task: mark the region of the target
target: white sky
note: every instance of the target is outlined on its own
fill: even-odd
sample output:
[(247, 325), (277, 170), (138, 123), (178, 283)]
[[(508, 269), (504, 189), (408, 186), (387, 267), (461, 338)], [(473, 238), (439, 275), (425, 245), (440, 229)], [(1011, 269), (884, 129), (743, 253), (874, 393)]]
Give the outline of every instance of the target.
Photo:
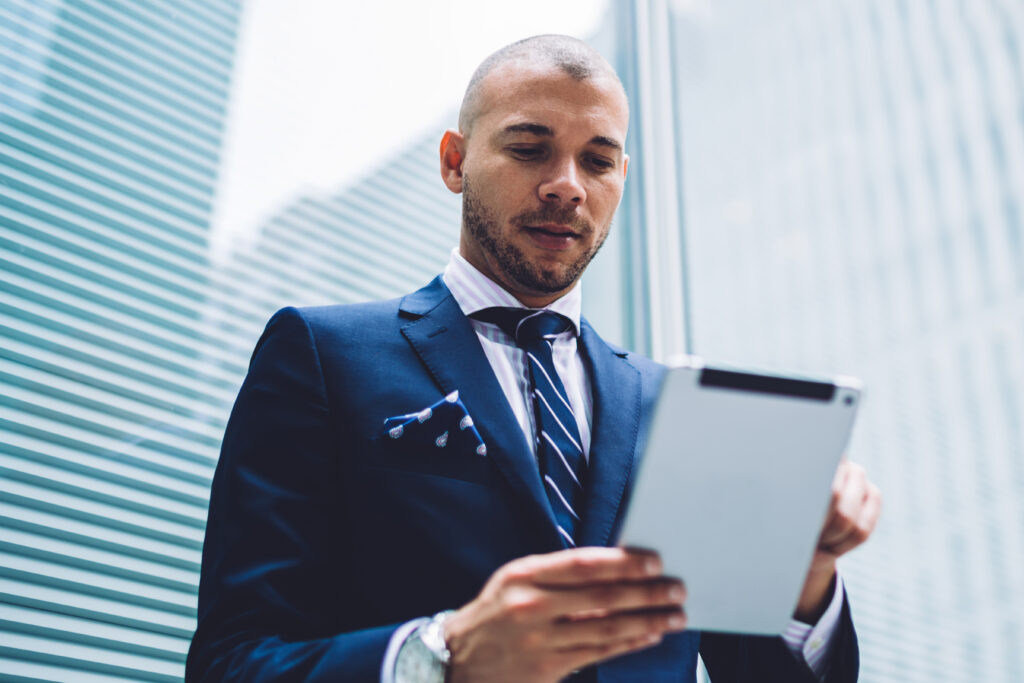
[(477, 64), (495, 49), (528, 35), (553, 32), (585, 37), (595, 32), (606, 11), (608, 0), (519, 0), (515, 3), (480, 0), (380, 0), (376, 2), (331, 0), (246, 0), (242, 21), (220, 178), (213, 220), (214, 245), (220, 247), (254, 232), (261, 222), (302, 190), (334, 190), (372, 170), (426, 132), (455, 125), (454, 114), (466, 84)]

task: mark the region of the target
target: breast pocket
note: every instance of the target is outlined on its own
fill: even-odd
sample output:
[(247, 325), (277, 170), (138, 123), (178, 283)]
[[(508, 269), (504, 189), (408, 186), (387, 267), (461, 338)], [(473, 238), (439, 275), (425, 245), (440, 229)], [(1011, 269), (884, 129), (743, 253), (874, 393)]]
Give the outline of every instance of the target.
[(487, 485), (493, 483), (496, 474), (494, 465), (488, 455), (478, 453), (477, 444), (459, 438), (452, 431), (440, 429), (436, 435), (431, 434), (429, 438), (394, 438), (386, 432), (377, 436), (370, 441), (360, 464), (364, 468), (389, 469), (455, 479)]

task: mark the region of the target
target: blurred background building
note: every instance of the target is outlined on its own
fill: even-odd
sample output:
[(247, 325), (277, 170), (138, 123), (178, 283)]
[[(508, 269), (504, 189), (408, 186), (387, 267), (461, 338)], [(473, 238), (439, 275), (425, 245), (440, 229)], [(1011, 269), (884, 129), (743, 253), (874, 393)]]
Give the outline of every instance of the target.
[[(228, 413), (262, 324), (282, 304), (367, 300), (411, 290), (431, 278), (457, 238), (459, 207), (456, 196), (427, 190), (437, 174), (433, 140), (412, 147), (367, 177), (328, 197), (304, 193), (263, 223), (259, 237), (225, 254), (211, 252), (210, 225), (241, 6), (180, 3), (172, 10), (132, 5), (1, 1), (0, 6), (0, 269), (0, 474), (0, 679), (62, 681), (127, 680), (179, 681), (195, 620), (195, 597), (209, 485)], [(399, 252), (393, 248), (415, 237), (416, 249)]]
[(251, 329), (237, 314), (220, 329), (206, 326), (200, 311), (210, 297), (227, 296), (239, 286), (209, 268), (210, 225), (241, 8), (238, 2), (178, 4), (45, 0), (0, 0), (0, 475), (0, 678), (20, 681), (181, 680), (184, 647), (195, 622), (195, 591), (209, 483), (226, 412), (243, 366)]
[(885, 511), (875, 539), (844, 563), (862, 643), (862, 681), (1024, 681), (1024, 487), (1024, 206), (1024, 4), (1007, 2), (795, 1), (775, 3), (736, 0), (704, 4), (703, 11), (675, 14), (683, 157), (692, 348), (700, 354), (760, 365), (860, 375), (868, 388), (850, 457), (865, 464), (885, 493)]
[[(741, 0), (624, 0), (598, 4), (592, 27), (584, 32), (622, 74), (632, 105), (630, 177), (612, 236), (585, 279), (585, 312), (605, 337), (662, 360), (684, 351), (749, 365), (862, 376), (869, 391), (850, 457), (864, 463), (886, 494), (886, 511), (874, 540), (843, 563), (862, 644), (862, 681), (1024, 681), (1024, 414), (1024, 57), (1024, 6), (1009, 1)], [(249, 15), (261, 2), (170, 0), (135, 3), (89, 0), (0, 0), (0, 681), (179, 681), (192, 628), (206, 500), (223, 426), (265, 318), (279, 307), (393, 297), (425, 283), (444, 266), (458, 233), (459, 200), (440, 185), (435, 151), (440, 129), (454, 121), (455, 96), (447, 116), (343, 182), (328, 177), (318, 186), (296, 184), (241, 235), (217, 225), (226, 147), (254, 144), (230, 140), (229, 108), (239, 61)], [(287, 159), (278, 165), (256, 166), (257, 175), (286, 174)], [(495, 38), (478, 59), (512, 38)]]

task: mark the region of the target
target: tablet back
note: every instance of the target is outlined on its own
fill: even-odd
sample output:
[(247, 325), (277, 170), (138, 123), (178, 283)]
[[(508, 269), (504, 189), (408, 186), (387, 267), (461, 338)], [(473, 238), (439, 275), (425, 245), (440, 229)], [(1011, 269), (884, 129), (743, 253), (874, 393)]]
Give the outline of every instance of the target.
[(827, 511), (834, 474), (849, 439), (861, 395), (857, 380), (816, 381), (703, 366), (700, 360), (690, 358), (686, 365), (670, 369), (661, 391), (619, 544), (659, 550), (667, 575), (683, 578), (688, 590), (686, 609), (690, 629), (777, 635), (785, 629), (795, 607)]

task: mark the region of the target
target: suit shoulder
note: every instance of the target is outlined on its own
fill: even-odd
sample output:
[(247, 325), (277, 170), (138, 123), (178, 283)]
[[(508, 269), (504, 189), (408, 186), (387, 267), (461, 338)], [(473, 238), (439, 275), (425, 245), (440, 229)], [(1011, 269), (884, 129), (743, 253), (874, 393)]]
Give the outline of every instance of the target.
[(654, 386), (659, 386), (667, 370), (666, 366), (637, 353), (633, 352), (625, 352), (625, 360), (635, 367), (644, 379), (645, 383)]
[(379, 324), (383, 320), (393, 318), (397, 316), (401, 299), (397, 298), (387, 300), (348, 304), (342, 304), (283, 309), (278, 314), (287, 311), (292, 311), (306, 321), (313, 329), (320, 330), (342, 327), (357, 328), (369, 324)]
[(402, 347), (406, 344), (400, 329), (408, 322), (400, 311), (401, 298), (372, 302), (296, 308), (292, 307), (282, 309), (276, 313), (267, 326), (267, 333), (280, 333), (293, 338), (304, 338), (306, 342), (316, 348), (323, 363), (330, 357), (341, 361), (362, 359), (366, 353), (377, 354), (387, 353), (397, 347)]
[(305, 307), (289, 307), (279, 310), (270, 321), (268, 327), (278, 319), (296, 322), (301, 321), (315, 336), (354, 335), (360, 340), (381, 332), (391, 333), (397, 330), (404, 320), (418, 317), (426, 313), (445, 299), (451, 296), (439, 275), (427, 285), (412, 293), (391, 299), (358, 303)]
[(327, 332), (343, 332), (347, 329), (355, 330), (369, 326), (379, 326), (383, 321), (397, 317), (400, 299), (350, 304), (341, 304), (305, 307), (284, 307), (273, 313), (266, 326), (267, 330), (278, 328), (304, 327), (314, 334), (321, 334)]
[(663, 364), (650, 359), (638, 353), (619, 349), (613, 346), (613, 350), (624, 355), (626, 359), (645, 375), (660, 376), (667, 370), (667, 366)]
[(645, 380), (659, 381), (667, 368), (663, 365), (652, 360), (640, 354), (626, 349), (603, 339), (584, 317), (581, 322), (581, 332), (583, 336), (584, 342), (590, 353), (611, 353), (627, 362), (638, 371)]

